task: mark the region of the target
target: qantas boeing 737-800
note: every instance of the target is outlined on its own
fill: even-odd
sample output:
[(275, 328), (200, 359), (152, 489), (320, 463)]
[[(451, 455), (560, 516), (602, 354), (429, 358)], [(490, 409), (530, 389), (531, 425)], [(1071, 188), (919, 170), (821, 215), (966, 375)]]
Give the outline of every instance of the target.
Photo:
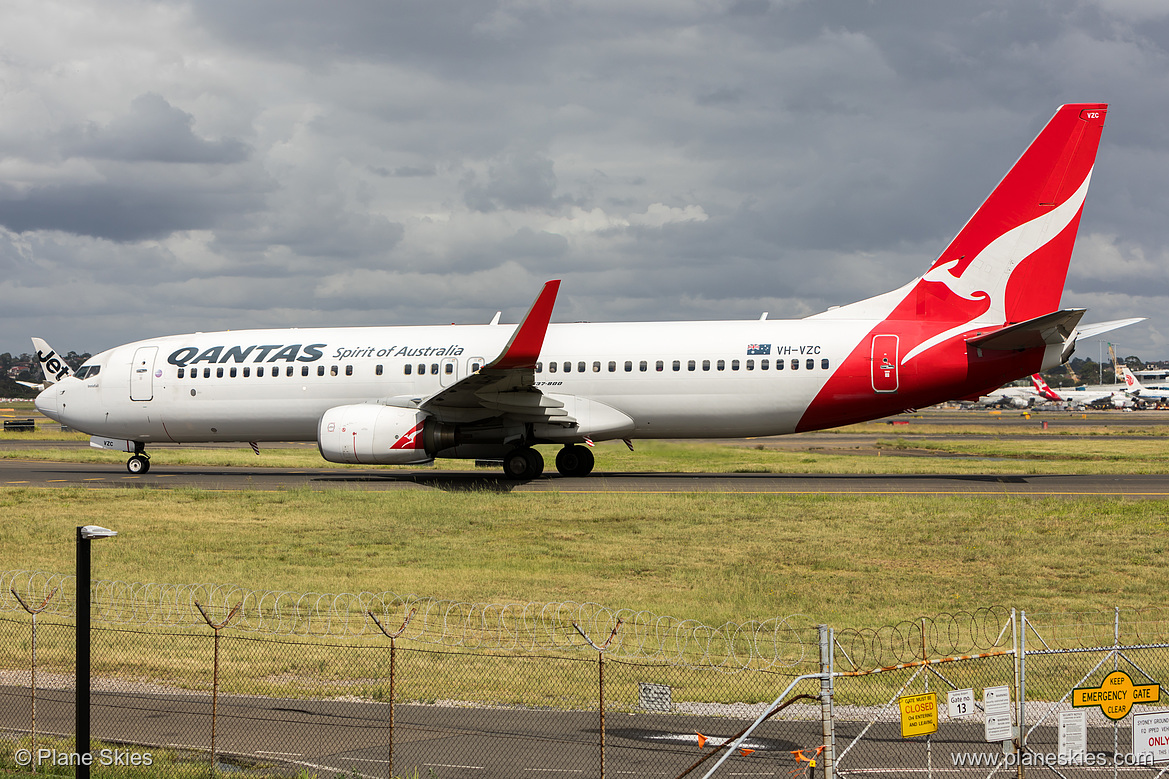
[(339, 463), (418, 464), (441, 458), (500, 459), (508, 477), (536, 478), (545, 466), (535, 444), (560, 444), (555, 466), (564, 475), (587, 475), (594, 463), (586, 443), (611, 439), (761, 436), (815, 430), (869, 420), (953, 399), (976, 398), (1005, 383), (1064, 363), (1077, 340), (1136, 320), (1080, 326), (1084, 309), (1058, 307), (1106, 113), (1106, 104), (1063, 105), (951, 243), (922, 276), (891, 292), (799, 320), (549, 324), (560, 282), (548, 281), (519, 325), (372, 327), (236, 331), (177, 335), (138, 341), (102, 352), (40, 393), (35, 404), (43, 414), (92, 435), (92, 446), (131, 453), (127, 468), (135, 474), (149, 469), (146, 447), (155, 442), (316, 441), (323, 458)]

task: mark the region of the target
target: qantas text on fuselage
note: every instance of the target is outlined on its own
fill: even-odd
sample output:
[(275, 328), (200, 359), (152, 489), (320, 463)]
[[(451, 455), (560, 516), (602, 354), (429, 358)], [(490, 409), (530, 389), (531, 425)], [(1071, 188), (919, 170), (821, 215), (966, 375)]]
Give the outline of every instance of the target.
[(94, 436), (93, 445), (127, 452), (132, 473), (148, 469), (147, 445), (153, 442), (315, 440), (323, 457), (334, 462), (414, 465), (442, 457), (500, 460), (508, 477), (530, 479), (544, 471), (538, 444), (557, 444), (556, 467), (562, 474), (587, 475), (594, 465), (588, 444), (606, 439), (723, 437), (790, 433), (854, 423), (948, 400), (977, 398), (1004, 384), (1067, 361), (1081, 332), (1098, 334), (1131, 321), (1080, 326), (1084, 310), (1059, 305), (1104, 122), (1105, 104), (1074, 104), (1061, 107), (973, 216), (921, 276), (890, 292), (798, 320), (550, 324), (560, 282), (547, 282), (518, 325), (292, 329), (193, 334), (144, 340), (105, 351), (37, 397), (42, 413)]

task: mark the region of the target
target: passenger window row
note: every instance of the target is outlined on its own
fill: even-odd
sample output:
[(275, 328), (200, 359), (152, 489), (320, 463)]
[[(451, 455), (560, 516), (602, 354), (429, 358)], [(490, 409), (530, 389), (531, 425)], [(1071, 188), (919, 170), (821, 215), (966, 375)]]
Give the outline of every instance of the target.
[[(775, 359), (773, 369), (771, 359), (764, 358), (759, 360), (747, 359), (742, 361), (738, 359), (713, 361), (706, 359), (699, 361), (692, 359), (685, 362), (685, 370), (691, 372), (699, 370), (709, 371), (713, 368), (718, 371), (754, 371), (815, 370), (818, 366), (821, 371), (830, 369), (829, 358)], [(454, 363), (405, 364), (403, 368), (404, 375), (454, 375)], [(589, 372), (590, 363), (583, 361), (536, 363), (535, 373), (554, 373)], [(252, 366), (202, 367), (202, 378), (211, 378), (213, 370), (216, 378), (252, 377)], [(297, 375), (295, 366), (280, 366), (269, 366), (267, 375), (274, 377)], [(340, 365), (317, 365), (316, 376), (336, 376), (340, 375)], [(200, 367), (177, 369), (177, 378), (200, 378)], [(645, 359), (636, 362), (637, 372), (650, 372), (650, 362)], [(621, 366), (622, 372), (635, 372), (635, 362), (627, 359)], [(610, 359), (605, 366), (610, 374), (619, 372), (619, 363)], [(656, 360), (653, 364), (653, 372), (664, 372), (667, 368), (664, 360)], [(684, 363), (680, 360), (674, 360), (669, 364), (672, 372), (682, 372)], [(595, 373), (602, 372), (602, 361), (591, 361), (591, 371)], [(299, 372), (302, 377), (310, 377), (310, 366), (302, 365)], [(265, 366), (255, 366), (255, 377), (265, 377)], [(474, 361), (470, 366), (470, 374), (479, 371), (481, 364)], [(354, 369), (352, 365), (345, 365), (344, 376), (352, 376)], [(383, 376), (383, 365), (375, 365), (375, 375)]]
[[(794, 358), (789, 361), (777, 358), (774, 362), (774, 370), (781, 371), (789, 368), (793, 371), (817, 369), (828, 370), (831, 364), (828, 358), (817, 359), (813, 358)], [(536, 373), (542, 373), (546, 368), (548, 373), (588, 372), (590, 363), (583, 361), (567, 361), (559, 362), (551, 361), (546, 364), (539, 361), (536, 366)], [(764, 358), (759, 360), (749, 359), (743, 360), (735, 359), (729, 360), (729, 370), (734, 371), (752, 371), (757, 370), (766, 371), (771, 369), (771, 359)], [(636, 361), (636, 371), (641, 372), (650, 372), (650, 362), (646, 360)], [(718, 371), (728, 370), (728, 360), (719, 359), (713, 362), (713, 367)], [(685, 362), (685, 371), (698, 371), (699, 361), (692, 359)], [(653, 362), (653, 372), (664, 372), (667, 364), (662, 359)], [(669, 368), (675, 373), (683, 370), (682, 360), (672, 360)], [(607, 372), (614, 373), (619, 371), (619, 362), (611, 360), (607, 362)], [(622, 366), (624, 372), (634, 372), (635, 361), (625, 360)], [(710, 371), (712, 367), (712, 360), (705, 359), (700, 362), (702, 371)], [(602, 361), (592, 361), (591, 371), (597, 373), (602, 372)]]
[[(444, 374), (449, 376), (454, 375), (455, 367), (453, 363), (448, 362), (443, 364), (404, 364), (404, 375)], [(201, 369), (203, 378), (211, 378), (213, 370), (216, 378), (252, 377), (253, 366), (238, 367), (234, 366), (226, 367), (218, 366), (214, 368), (206, 367)], [(282, 375), (289, 377), (296, 375), (296, 366), (271, 366), (267, 370), (270, 377), (278, 377)], [(316, 376), (325, 376), (327, 371), (330, 376), (340, 376), (340, 365), (316, 365)], [(177, 378), (200, 378), (200, 368), (196, 367), (186, 368), (181, 366), (177, 370)], [(265, 377), (266, 366), (256, 366), (254, 370), (256, 377)], [(303, 377), (310, 377), (310, 366), (302, 365), (298, 374)], [(469, 363), (470, 373), (478, 371), (482, 365), (478, 360)], [(385, 367), (378, 363), (374, 370), (375, 376), (383, 376)], [(355, 373), (353, 365), (345, 365), (344, 376), (351, 376)]]

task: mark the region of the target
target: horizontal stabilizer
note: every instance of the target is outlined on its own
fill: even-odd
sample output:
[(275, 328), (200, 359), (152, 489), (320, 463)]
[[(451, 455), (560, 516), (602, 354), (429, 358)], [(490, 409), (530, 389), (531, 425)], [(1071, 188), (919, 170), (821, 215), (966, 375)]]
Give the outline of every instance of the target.
[(968, 345), (983, 349), (1002, 350), (1017, 350), (1066, 343), (1076, 331), (1076, 327), (1087, 309), (1064, 309), (1003, 328), (968, 340)]
[(1082, 338), (1090, 338), (1117, 329), (1131, 325), (1145, 320), (1147, 318), (1141, 317), (1115, 320), (1087, 325), (1081, 325), (1077, 327), (1077, 337)]

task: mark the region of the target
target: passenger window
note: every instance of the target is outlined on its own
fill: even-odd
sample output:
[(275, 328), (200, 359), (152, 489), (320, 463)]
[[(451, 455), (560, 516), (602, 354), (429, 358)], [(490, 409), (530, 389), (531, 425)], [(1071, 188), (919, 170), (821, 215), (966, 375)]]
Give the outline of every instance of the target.
[(557, 363), (550, 361), (548, 367), (550, 373), (557, 373)]
[(426, 375), (426, 364), (417, 364), (417, 371), (418, 375)]
[(746, 360), (745, 365), (746, 370), (750, 371), (754, 370), (754, 360)]
[(725, 364), (725, 360), (719, 359), (716, 364), (717, 370), (721, 371), (725, 370), (726, 365)]
[(791, 365), (790, 366), (792, 370), (799, 370), (799, 359), (793, 359), (790, 361)]
[(632, 361), (625, 361), (624, 366), (624, 370), (627, 372), (632, 372), (633, 368), (633, 364)]
[(711, 360), (707, 359), (702, 361), (702, 371), (710, 371), (710, 361)]
[[(543, 363), (539, 361), (536, 365), (535, 370), (536, 373), (542, 373), (543, 369)], [(476, 363), (472, 363), (471, 369), (473, 373), (475, 371), (479, 368)]]
[(731, 366), (731, 370), (735, 371), (739, 370), (740, 366), (740, 363), (738, 359), (732, 361)]
[(224, 374), (224, 370), (221, 366), (216, 369), (216, 377), (219, 378), (223, 378)]
[(246, 377), (250, 377), (250, 367), (245, 366), (243, 369), (243, 377), (248, 378)]
[(821, 369), (828, 370), (830, 365), (828, 358), (821, 359)]
[[(325, 366), (321, 365), (317, 365), (317, 376), (325, 376)], [(408, 369), (405, 373), (409, 373)], [(409, 368), (409, 366), (406, 367)]]
[[(768, 370), (769, 366), (769, 359), (761, 359), (760, 364), (760, 370)], [(783, 362), (777, 359), (776, 365), (779, 370)]]
[(337, 365), (333, 365), (331, 366), (330, 367), (330, 375), (333, 376), (337, 376), (339, 372), (338, 370), (338, 366)]
[(696, 364), (695, 360), (689, 360), (687, 364), (687, 367), (689, 371), (694, 371), (696, 368)]
[(231, 378), (236, 378), (237, 376), (237, 368), (233, 366), (233, 367), (230, 368), (229, 374)]
[(292, 366), (287, 366), (286, 369), (285, 375), (288, 377), (292, 377), (294, 374), (294, 367)]
[(571, 372), (572, 368), (572, 363), (567, 361), (563, 362), (563, 372), (567, 373)]
[(673, 371), (677, 372), (681, 370), (681, 362), (678, 360), (673, 360), (672, 367)]
[(181, 379), (185, 377), (185, 370), (183, 367), (179, 367), (177, 373), (177, 377)]
[(655, 365), (656, 371), (660, 372), (664, 370), (664, 361), (658, 360)]
[(383, 373), (383, 366), (379, 364), (375, 366), (375, 375), (380, 377)]
[(413, 367), (412, 364), (404, 364), (404, 375), (411, 375)]
[(345, 375), (348, 376), (352, 376), (353, 374), (353, 366), (348, 364), (345, 368)]
[[(471, 362), (471, 372), (474, 373), (478, 371), (481, 367), (479, 362)], [(539, 372), (542, 367), (542, 364), (537, 364), (537, 372)]]
[(642, 372), (646, 372), (648, 368), (648, 363), (644, 360), (639, 361), (639, 370)]
[(577, 371), (582, 373), (586, 371), (586, 363), (583, 361), (577, 363)]
[(608, 361), (608, 372), (616, 372), (617, 366), (616, 361)]
[(208, 367), (203, 369), (203, 377), (206, 378), (210, 378), (210, 368)]
[[(305, 377), (309, 376), (309, 367), (306, 365), (301, 367), (301, 376)], [(378, 365), (378, 375), (381, 375), (381, 370), (382, 366)]]
[(448, 363), (444, 365), (445, 374), (449, 375), (453, 374), (453, 367), (454, 367), (452, 363)]
[(805, 368), (808, 370), (812, 370), (815, 366), (815, 360), (810, 358), (806, 360)]
[(431, 364), (431, 375), (438, 375), (440, 371), (439, 370), (439, 364)]
[(601, 363), (598, 361), (594, 361), (592, 368), (593, 372), (601, 372)]

